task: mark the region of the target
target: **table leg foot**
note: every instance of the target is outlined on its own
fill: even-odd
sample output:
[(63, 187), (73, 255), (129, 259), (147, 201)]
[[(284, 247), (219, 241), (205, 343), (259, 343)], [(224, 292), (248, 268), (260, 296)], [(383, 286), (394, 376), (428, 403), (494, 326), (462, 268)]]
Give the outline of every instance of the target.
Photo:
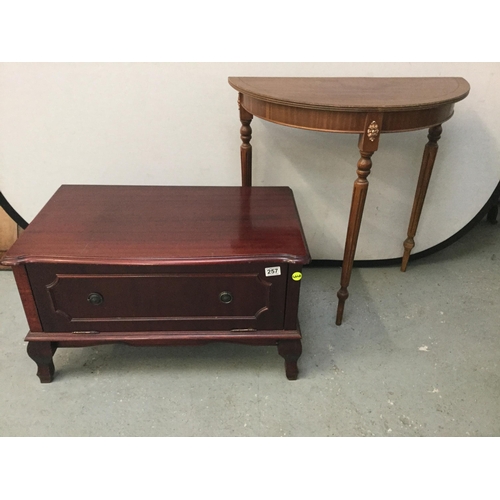
[(337, 293), (338, 301), (337, 313), (336, 318), (336, 325), (340, 326), (342, 323), (344, 308), (345, 303), (349, 295), (347, 288), (345, 288), (341, 287)]
[(297, 362), (302, 352), (302, 345), (300, 340), (279, 340), (277, 346), (279, 355), (285, 359), (285, 366), (286, 376), (288, 380), (296, 380), (298, 376), (299, 371), (298, 370)]
[(28, 342), (27, 351), (30, 358), (34, 360), (38, 368), (37, 375), (39, 378), (41, 383), (50, 383), (53, 379), (55, 369), (53, 361), (53, 355), (57, 348), (55, 342)]
[(409, 237), (405, 241), (403, 245), (404, 247), (404, 253), (402, 258), (401, 271), (405, 272), (407, 267), (411, 251), (415, 245), (414, 239)]

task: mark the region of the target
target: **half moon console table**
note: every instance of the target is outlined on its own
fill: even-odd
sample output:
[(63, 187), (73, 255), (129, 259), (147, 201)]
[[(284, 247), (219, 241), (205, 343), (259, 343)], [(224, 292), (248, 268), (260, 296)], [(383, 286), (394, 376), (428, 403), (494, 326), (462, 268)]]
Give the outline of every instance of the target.
[(359, 148), (361, 156), (358, 162), (348, 225), (341, 276), (341, 287), (338, 292), (337, 325), (341, 325), (357, 243), (368, 186), (368, 177), (372, 164), (371, 157), (378, 148), (381, 133), (401, 132), (429, 128), (428, 142), (425, 147), (406, 239), (403, 244), (402, 271), (406, 270), (411, 251), (415, 244), (414, 239), (438, 148), (437, 144), (442, 132), (441, 124), (452, 117), (455, 103), (465, 98), (471, 89), (466, 80), (458, 77), (414, 78), (319, 78), (297, 77), (229, 77), (229, 83), (238, 93), (238, 102), (241, 125), (241, 166), (243, 186), (252, 186), (252, 169), (251, 122), (254, 116), (279, 124), (309, 130), (328, 132), (359, 134)]

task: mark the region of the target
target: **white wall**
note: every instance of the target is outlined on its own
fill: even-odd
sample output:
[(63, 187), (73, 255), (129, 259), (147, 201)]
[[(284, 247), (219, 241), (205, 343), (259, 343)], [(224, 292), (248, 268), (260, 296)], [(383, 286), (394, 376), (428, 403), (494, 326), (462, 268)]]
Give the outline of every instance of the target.
[[(471, 85), (471, 95), (455, 105), (455, 116), (445, 124), (433, 176), (421, 219), (414, 252), (423, 250), (443, 241), (463, 227), (482, 208), (500, 179), (500, 96), (500, 63), (0, 63), (0, 189), (22, 216), (29, 222), (60, 185), (69, 183), (193, 185), (239, 185), (239, 122), (235, 92), (227, 83), (227, 76), (463, 76)], [(294, 191), (311, 252), (314, 259), (341, 259), (356, 165), (358, 159), (357, 136), (309, 132), (271, 124), (255, 118), (253, 124), (254, 185), (289, 185)], [(373, 161), (369, 192), (358, 246), (357, 259), (375, 259), (401, 256), (417, 178), (427, 131), (408, 133), (383, 135)]]

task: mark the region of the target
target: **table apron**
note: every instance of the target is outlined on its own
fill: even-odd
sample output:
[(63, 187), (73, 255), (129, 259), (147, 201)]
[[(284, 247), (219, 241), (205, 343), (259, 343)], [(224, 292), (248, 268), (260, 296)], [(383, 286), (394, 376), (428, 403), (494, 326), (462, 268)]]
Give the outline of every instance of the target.
[[(363, 133), (367, 114), (374, 111), (359, 111), (331, 110), (297, 107), (264, 101), (247, 95), (242, 95), (240, 105), (253, 115), (270, 122), (291, 127), (316, 131), (343, 133)], [(392, 111), (374, 110), (384, 114), (381, 133), (394, 132), (401, 132), (429, 128), (444, 122), (452, 117), (455, 103), (449, 103), (430, 108), (399, 111)]]

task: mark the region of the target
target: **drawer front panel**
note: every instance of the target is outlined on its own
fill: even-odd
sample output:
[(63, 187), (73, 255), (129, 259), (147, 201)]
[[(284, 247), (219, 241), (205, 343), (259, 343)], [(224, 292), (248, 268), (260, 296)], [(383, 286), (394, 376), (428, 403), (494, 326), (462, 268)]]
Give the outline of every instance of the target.
[(175, 331), (198, 330), (237, 330), (241, 329), (270, 330), (283, 328), (286, 287), (286, 273), (282, 276), (265, 277), (264, 272), (265, 265), (251, 266), (241, 266), (237, 271), (225, 272), (212, 272), (191, 270), (187, 272), (146, 272), (142, 269), (129, 269), (127, 273), (104, 271), (97, 266), (88, 266), (82, 271), (82, 266), (74, 269), (67, 265), (62, 270), (60, 266), (38, 264), (30, 266), (29, 273), (31, 283), (44, 331), (57, 332), (90, 332), (171, 330)]

